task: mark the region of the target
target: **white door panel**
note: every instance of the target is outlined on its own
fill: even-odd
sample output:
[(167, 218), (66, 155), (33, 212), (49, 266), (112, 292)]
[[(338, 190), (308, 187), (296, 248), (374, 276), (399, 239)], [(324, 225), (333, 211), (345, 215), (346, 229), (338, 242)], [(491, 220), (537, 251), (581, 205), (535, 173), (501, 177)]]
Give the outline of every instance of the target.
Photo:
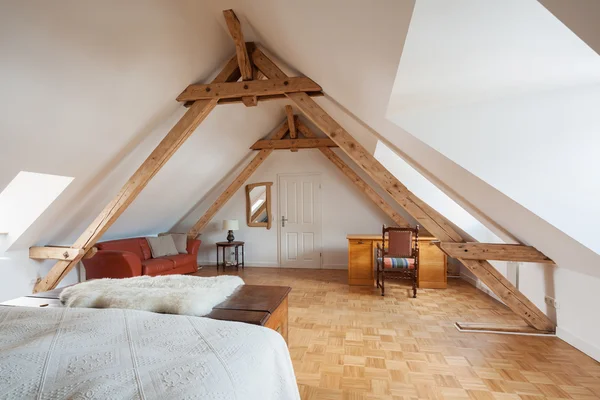
[(305, 268), (321, 268), (321, 209), (320, 186), (320, 174), (308, 174), (304, 175), (279, 175), (279, 211), (280, 263), (280, 267)]

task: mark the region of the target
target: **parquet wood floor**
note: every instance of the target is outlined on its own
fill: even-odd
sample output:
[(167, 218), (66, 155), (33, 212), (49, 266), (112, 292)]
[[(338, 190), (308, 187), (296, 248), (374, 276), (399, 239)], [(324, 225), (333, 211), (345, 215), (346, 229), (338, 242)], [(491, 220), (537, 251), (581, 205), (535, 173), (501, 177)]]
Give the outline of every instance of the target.
[[(507, 308), (461, 280), (450, 280), (448, 288), (419, 290), (417, 299), (410, 299), (407, 286), (393, 282), (386, 286), (386, 297), (381, 297), (376, 289), (347, 286), (346, 282), (347, 272), (339, 270), (311, 270), (260, 268), (247, 268), (238, 274), (249, 284), (285, 285), (293, 287), (289, 299), (289, 346), (302, 399), (345, 400), (374, 399), (593, 399), (600, 399), (600, 364), (558, 338), (458, 332), (453, 325), (456, 321), (521, 323), (520, 319)], [(204, 276), (217, 275), (216, 268), (207, 266), (197, 274)], [(228, 269), (227, 274), (236, 274), (235, 269)]]

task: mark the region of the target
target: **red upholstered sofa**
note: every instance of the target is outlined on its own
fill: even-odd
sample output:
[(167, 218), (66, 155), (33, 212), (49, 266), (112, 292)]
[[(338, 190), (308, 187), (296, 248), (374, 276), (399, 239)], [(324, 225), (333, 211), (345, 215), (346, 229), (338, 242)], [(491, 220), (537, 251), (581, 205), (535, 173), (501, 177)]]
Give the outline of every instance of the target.
[(197, 255), (201, 240), (188, 239), (187, 248), (188, 254), (181, 254), (156, 258), (152, 258), (151, 251), (146, 239), (142, 237), (102, 242), (95, 244), (99, 251), (91, 258), (82, 260), (86, 270), (86, 279), (111, 278), (124, 278), (145, 275), (155, 276), (159, 275), (195, 273), (198, 268)]

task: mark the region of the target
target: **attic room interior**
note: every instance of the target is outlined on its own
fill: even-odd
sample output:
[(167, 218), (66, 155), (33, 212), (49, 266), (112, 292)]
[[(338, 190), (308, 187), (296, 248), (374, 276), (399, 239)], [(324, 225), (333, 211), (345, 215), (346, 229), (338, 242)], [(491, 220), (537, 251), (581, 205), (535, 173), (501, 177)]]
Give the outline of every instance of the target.
[(599, 102), (600, 98), (600, 3), (592, 0), (403, 0), (255, 1), (232, 0), (0, 1), (1, 157), (0, 166), (0, 399), (406, 399), (600, 399), (600, 243), (595, 228), (600, 222)]

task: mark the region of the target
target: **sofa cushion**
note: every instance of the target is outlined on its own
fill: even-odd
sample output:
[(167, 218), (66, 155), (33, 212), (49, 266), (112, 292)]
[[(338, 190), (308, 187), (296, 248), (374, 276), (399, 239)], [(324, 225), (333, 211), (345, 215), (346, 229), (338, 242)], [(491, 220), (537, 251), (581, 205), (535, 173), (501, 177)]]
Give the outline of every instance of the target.
[(161, 259), (163, 258), (171, 260), (175, 264), (175, 268), (177, 268), (191, 264), (195, 265), (196, 261), (196, 257), (194, 255), (186, 254), (178, 254), (178, 255), (163, 257)]
[(160, 236), (158, 237), (148, 237), (146, 238), (151, 250), (152, 254), (152, 258), (157, 258), (165, 256), (175, 255), (179, 254), (176, 248), (172, 236)]
[(175, 268), (175, 265), (173, 261), (166, 258), (160, 258), (156, 259), (150, 259), (142, 261), (142, 274), (145, 275), (152, 275), (150, 276), (158, 275), (164, 272), (167, 272)]
[(104, 250), (125, 251), (133, 253), (138, 256), (141, 260), (145, 260), (151, 257), (150, 249), (145, 238), (133, 238), (127, 239), (115, 240), (97, 243), (96, 246), (99, 250)]
[(161, 233), (157, 236), (171, 236), (174, 242), (176, 248), (179, 254), (188, 254), (187, 247), (187, 234), (185, 233)]

